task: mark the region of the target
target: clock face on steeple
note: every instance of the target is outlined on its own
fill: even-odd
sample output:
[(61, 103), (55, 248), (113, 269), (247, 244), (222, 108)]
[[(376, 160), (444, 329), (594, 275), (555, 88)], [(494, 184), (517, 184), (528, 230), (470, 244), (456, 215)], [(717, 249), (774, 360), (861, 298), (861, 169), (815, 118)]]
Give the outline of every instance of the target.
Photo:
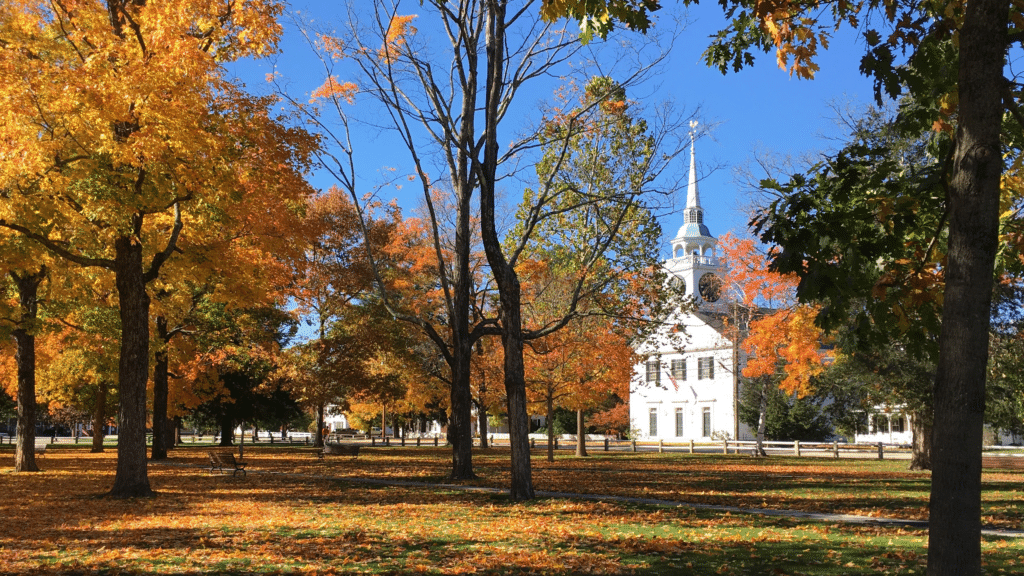
[(709, 272), (701, 276), (698, 283), (699, 294), (704, 301), (711, 302), (715, 302), (721, 297), (721, 288), (722, 282), (715, 274)]
[(677, 276), (675, 276), (669, 280), (669, 284), (673, 292), (680, 295), (686, 295), (686, 284), (685, 280)]

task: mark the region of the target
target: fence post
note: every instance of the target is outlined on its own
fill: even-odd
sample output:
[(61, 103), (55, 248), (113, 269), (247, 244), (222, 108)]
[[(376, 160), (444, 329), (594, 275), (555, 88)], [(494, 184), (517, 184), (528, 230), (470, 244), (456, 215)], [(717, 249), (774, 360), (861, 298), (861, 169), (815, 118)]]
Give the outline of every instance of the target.
[(421, 446), (421, 438), (418, 436), (416, 439), (416, 446), (419, 447)]
[(659, 453), (664, 453), (664, 443), (663, 439), (659, 439), (659, 444), (658, 449)]
[(371, 437), (371, 447), (375, 446), (376, 439), (375, 437)]
[(535, 448), (535, 440), (534, 438), (530, 438), (530, 446), (531, 450)]
[(434, 436), (434, 445), (435, 447), (438, 446), (438, 437), (436, 433)]
[(800, 442), (801, 441), (798, 440), (794, 441), (794, 453), (797, 457), (801, 456), (801, 451)]
[(631, 442), (632, 453), (633, 452), (637, 452), (637, 448), (636, 441), (634, 438)]
[(559, 448), (559, 444), (558, 439), (554, 439), (554, 450), (558, 450)]
[(604, 451), (607, 452), (609, 451), (609, 442), (608, 438), (605, 438), (604, 441)]
[(833, 444), (833, 448), (834, 458), (838, 459), (839, 458), (839, 454), (838, 441), (834, 441)]
[(405, 447), (406, 443), (406, 439), (404, 435), (401, 438), (401, 446), (404, 447)]
[(878, 459), (880, 460), (884, 459), (884, 447), (882, 442), (878, 442)]

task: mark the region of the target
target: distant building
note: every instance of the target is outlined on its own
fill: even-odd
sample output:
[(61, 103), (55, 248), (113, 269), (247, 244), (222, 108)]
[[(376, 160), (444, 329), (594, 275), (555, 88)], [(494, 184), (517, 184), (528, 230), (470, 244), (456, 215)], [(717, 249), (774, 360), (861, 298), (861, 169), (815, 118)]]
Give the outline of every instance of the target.
[(647, 358), (635, 368), (640, 385), (634, 386), (630, 396), (630, 418), (634, 436), (639, 439), (674, 441), (725, 439), (752, 440), (754, 436), (749, 427), (739, 421), (738, 410), (741, 382), (739, 371), (745, 365), (746, 356), (723, 333), (730, 307), (718, 302), (721, 294), (721, 263), (717, 256), (717, 241), (705, 224), (697, 185), (694, 148), (691, 144), (691, 159), (684, 221), (675, 238), (670, 242), (672, 256), (664, 263), (674, 284), (696, 299), (699, 308), (693, 313), (678, 312), (660, 333), (637, 345), (637, 351)]

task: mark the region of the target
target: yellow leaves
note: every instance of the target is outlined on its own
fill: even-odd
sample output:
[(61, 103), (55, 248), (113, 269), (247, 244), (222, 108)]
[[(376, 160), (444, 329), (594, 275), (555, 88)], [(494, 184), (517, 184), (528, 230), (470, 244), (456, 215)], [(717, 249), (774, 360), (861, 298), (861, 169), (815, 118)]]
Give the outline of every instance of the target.
[(353, 104), (355, 95), (358, 91), (357, 85), (351, 82), (340, 82), (333, 76), (329, 76), (323, 84), (311, 93), (310, 103), (314, 103), (320, 99), (328, 99), (332, 100), (343, 99), (349, 104)]

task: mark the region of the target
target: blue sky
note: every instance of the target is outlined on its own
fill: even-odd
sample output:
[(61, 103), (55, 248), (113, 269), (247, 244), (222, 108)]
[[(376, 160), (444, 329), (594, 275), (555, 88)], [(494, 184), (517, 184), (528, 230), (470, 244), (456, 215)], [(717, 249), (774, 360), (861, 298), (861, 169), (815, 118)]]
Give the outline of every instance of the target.
[[(751, 161), (755, 154), (768, 152), (782, 156), (799, 156), (835, 145), (823, 137), (841, 137), (841, 132), (834, 124), (829, 102), (849, 102), (860, 106), (872, 102), (871, 80), (859, 74), (858, 68), (863, 49), (851, 34), (840, 34), (819, 58), (821, 69), (813, 81), (798, 80), (776, 67), (774, 54), (760, 55), (755, 66), (737, 73), (722, 74), (705, 66), (700, 55), (708, 43), (708, 36), (719, 29), (725, 21), (716, 2), (692, 8), (687, 16), (690, 23), (677, 39), (667, 65), (638, 92), (651, 101), (670, 99), (687, 110), (700, 105), (702, 120), (714, 126), (712, 132), (697, 141), (697, 164), (706, 223), (716, 237), (730, 231), (743, 233), (747, 220), (740, 208), (747, 203), (735, 174), (735, 169)], [(276, 60), (277, 70), (290, 80), (293, 95), (306, 94), (324, 80), (313, 54), (293, 29), (289, 29), (282, 43), (280, 56)], [(401, 152), (384, 154), (379, 147), (386, 134), (367, 134), (362, 153), (357, 150), (361, 171), (371, 174), (385, 165), (399, 167)], [(234, 65), (230, 70), (255, 90), (266, 90), (264, 75), (274, 67), (270, 62)], [(344, 17), (338, 2), (316, 2), (304, 7), (298, 2), (292, 7), (322, 23)], [(667, 214), (661, 219), (666, 242), (683, 223), (680, 214)], [(413, 209), (418, 200), (399, 191), (394, 193), (405, 210)], [(325, 188), (331, 182), (321, 175), (313, 177), (314, 186)], [(409, 2), (407, 13), (426, 13), (418, 2)], [(686, 189), (679, 189), (677, 199), (681, 206), (685, 201)], [(684, 175), (689, 154), (685, 154), (678, 172)], [(356, 118), (361, 112), (358, 105), (350, 111)], [(666, 20), (672, 15), (667, 12), (659, 18)], [(538, 94), (538, 100), (550, 94)]]

